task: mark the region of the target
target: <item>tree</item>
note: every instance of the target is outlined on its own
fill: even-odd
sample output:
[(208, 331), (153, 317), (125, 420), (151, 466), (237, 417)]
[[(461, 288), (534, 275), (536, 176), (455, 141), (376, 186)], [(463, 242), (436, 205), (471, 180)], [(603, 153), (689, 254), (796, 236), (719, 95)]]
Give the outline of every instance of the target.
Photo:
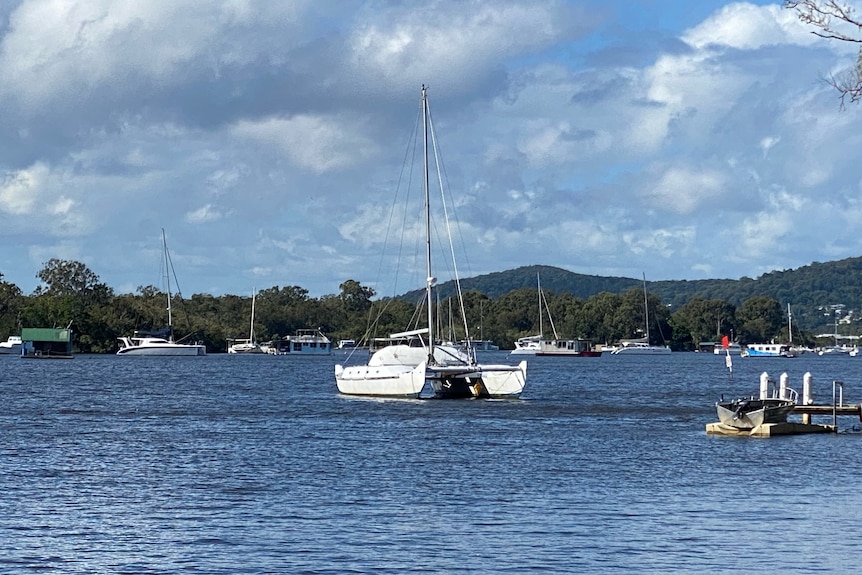
[[(784, 0), (784, 8), (795, 10), (800, 21), (815, 28), (812, 33), (823, 38), (862, 44), (862, 19), (855, 17), (853, 8), (836, 0)], [(838, 75), (831, 75), (827, 82), (840, 93), (842, 109), (847, 98), (852, 102), (862, 101), (862, 49), (861, 47), (856, 60), (855, 66)]]
[(780, 303), (768, 296), (753, 296), (742, 303), (736, 312), (737, 320), (741, 326), (742, 338), (747, 343), (761, 343), (770, 341), (778, 335), (784, 323), (784, 313)]

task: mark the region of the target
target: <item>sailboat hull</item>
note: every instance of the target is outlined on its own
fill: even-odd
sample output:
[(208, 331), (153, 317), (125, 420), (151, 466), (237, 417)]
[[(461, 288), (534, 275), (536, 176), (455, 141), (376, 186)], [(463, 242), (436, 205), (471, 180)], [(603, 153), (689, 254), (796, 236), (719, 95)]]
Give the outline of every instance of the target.
[(206, 355), (206, 349), (204, 345), (189, 345), (166, 342), (162, 343), (145, 342), (139, 345), (134, 345), (120, 349), (116, 354), (120, 356), (202, 356)]
[(503, 365), (473, 365), (463, 366), (429, 367), (427, 377), (437, 398), (518, 398), (523, 391), (526, 381), (526, 361), (522, 361), (517, 366)]
[(341, 365), (335, 365), (335, 373), (336, 381), (339, 392), (346, 395), (388, 397), (418, 398), (425, 386), (426, 362), (420, 362), (417, 366), (401, 365), (380, 365), (376, 366), (362, 365), (345, 367)]

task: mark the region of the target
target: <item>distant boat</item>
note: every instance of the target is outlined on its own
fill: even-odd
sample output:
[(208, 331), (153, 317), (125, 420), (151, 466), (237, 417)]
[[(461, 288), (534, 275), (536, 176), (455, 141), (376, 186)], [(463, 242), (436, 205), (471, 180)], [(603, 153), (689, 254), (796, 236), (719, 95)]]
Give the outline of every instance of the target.
[[(510, 354), (517, 355), (587, 357), (597, 357), (602, 355), (601, 350), (594, 349), (591, 342), (577, 338), (572, 339), (560, 338), (556, 330), (547, 301), (541, 288), (539, 274), (537, 273), (539, 334), (519, 338), (515, 343), (515, 348)], [(547, 314), (554, 336), (553, 338), (545, 338), (543, 334), (542, 321), (544, 315), (543, 309)]]
[(22, 351), (23, 342), (20, 336), (13, 336), (8, 337), (6, 341), (0, 342), (0, 355), (21, 355)]
[(332, 350), (332, 343), (330, 339), (322, 333), (321, 329), (299, 329), (295, 334), (267, 344), (264, 350), (267, 353), (275, 355), (330, 355)]
[[(429, 383), (436, 397), (445, 398), (478, 397), (519, 397), (526, 383), (526, 361), (515, 366), (478, 364), (471, 348), (465, 351), (456, 346), (440, 345), (435, 338), (434, 305), (433, 292), (437, 279), (432, 275), (431, 222), (429, 179), (429, 143), (434, 147), (434, 157), (438, 158), (426, 93), (426, 86), (421, 87), (421, 135), (424, 153), (423, 178), (425, 250), (425, 326), (412, 330), (390, 334), (391, 342), (374, 351), (365, 365), (336, 365), (334, 370), (337, 387), (340, 393), (348, 395), (402, 397), (417, 398)], [(465, 323), (465, 339), (469, 339)], [(460, 284), (457, 292), (460, 298)]]
[(338, 349), (351, 349), (356, 348), (357, 344), (355, 339), (341, 339), (338, 343)]
[(721, 345), (716, 345), (713, 351), (714, 355), (741, 355), (745, 348), (737, 342), (730, 341), (728, 336), (723, 336)]
[(467, 348), (471, 348), (477, 351), (499, 351), (500, 347), (496, 345), (490, 340), (485, 339), (483, 340), (461, 340), (459, 343), (462, 347)]
[(170, 277), (173, 270), (167, 247), (164, 229), (162, 229), (164, 261), (167, 290), (167, 302), (168, 322), (167, 326), (158, 332), (136, 331), (133, 336), (123, 336), (118, 338), (120, 347), (116, 354), (122, 356), (206, 356), (206, 345), (196, 343), (192, 344), (185, 344), (175, 341), (173, 336), (172, 315), (172, 297), (170, 285)]
[(629, 339), (621, 340), (619, 346), (610, 353), (613, 355), (618, 355), (622, 354), (629, 355), (668, 355), (672, 353), (668, 345), (661, 346), (649, 344), (649, 322), (648, 305), (645, 274), (644, 276), (643, 283), (645, 322), (644, 338)]
[(263, 354), (263, 351), (260, 346), (255, 340), (254, 335), (254, 323), (255, 305), (256, 293), (253, 293), (251, 309), (251, 314), (249, 338), (247, 339), (241, 339), (229, 340), (233, 343), (230, 343), (227, 350), (229, 354)]
[(790, 344), (762, 343), (753, 343), (746, 346), (745, 350), (741, 353), (741, 357), (781, 357), (790, 358), (795, 357)]

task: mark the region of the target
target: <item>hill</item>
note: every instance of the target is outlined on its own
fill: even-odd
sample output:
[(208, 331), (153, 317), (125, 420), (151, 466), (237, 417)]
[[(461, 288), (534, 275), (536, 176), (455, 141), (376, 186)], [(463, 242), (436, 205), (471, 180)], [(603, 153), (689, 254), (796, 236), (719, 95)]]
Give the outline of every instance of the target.
[[(757, 278), (647, 281), (647, 290), (675, 309), (695, 297), (724, 300), (736, 306), (753, 296), (766, 296), (774, 298), (783, 306), (791, 304), (795, 321), (808, 330), (832, 325), (834, 319), (831, 310), (840, 305), (843, 316), (857, 322), (862, 318), (862, 256), (831, 262), (817, 262), (795, 269), (769, 272)], [(513, 290), (525, 288), (535, 289), (537, 274), (541, 277), (542, 288), (555, 293), (568, 292), (583, 300), (602, 292), (620, 293), (642, 286), (642, 280), (634, 278), (596, 276), (580, 274), (552, 266), (534, 265), (462, 279), (461, 284), (464, 291), (475, 290), (495, 299)], [(454, 282), (448, 281), (439, 286), (439, 296), (444, 299), (454, 293)], [(422, 290), (416, 290), (401, 296), (412, 301), (420, 299)]]

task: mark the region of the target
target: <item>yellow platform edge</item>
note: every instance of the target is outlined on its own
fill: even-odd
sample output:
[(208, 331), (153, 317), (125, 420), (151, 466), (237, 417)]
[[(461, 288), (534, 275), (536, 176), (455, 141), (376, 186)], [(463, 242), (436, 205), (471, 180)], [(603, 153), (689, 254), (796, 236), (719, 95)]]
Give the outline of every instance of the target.
[(796, 422), (770, 423), (762, 425), (750, 430), (743, 430), (724, 425), (719, 422), (715, 422), (706, 424), (706, 434), (733, 436), (767, 437), (783, 435), (792, 435), (816, 433), (834, 433), (836, 430), (834, 426), (830, 425), (807, 424)]

